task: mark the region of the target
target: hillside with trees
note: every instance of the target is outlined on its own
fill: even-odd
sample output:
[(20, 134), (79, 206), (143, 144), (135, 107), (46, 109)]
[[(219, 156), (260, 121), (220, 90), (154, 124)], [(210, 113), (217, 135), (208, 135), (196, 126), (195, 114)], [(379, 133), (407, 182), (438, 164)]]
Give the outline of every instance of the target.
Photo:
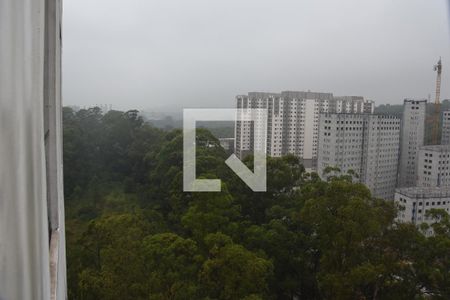
[[(215, 137), (207, 129), (197, 129), (197, 178), (221, 178), (222, 193), (184, 193), (182, 187), (183, 136), (180, 129), (163, 131), (143, 121), (137, 111), (111, 111), (104, 115), (96, 108), (77, 111), (64, 108), (64, 155), (69, 299), (89, 300), (100, 299), (224, 299), (436, 299), (450, 299), (450, 218), (443, 210), (431, 212), (437, 222), (433, 225), (436, 235), (427, 238), (412, 224), (400, 224), (395, 221), (397, 210), (393, 203), (372, 198), (366, 186), (352, 182), (352, 174), (331, 177), (324, 182), (315, 173), (307, 173), (296, 157), (268, 158), (268, 192), (254, 193), (224, 164), (227, 155)], [(250, 168), (253, 161), (250, 157), (244, 161)]]

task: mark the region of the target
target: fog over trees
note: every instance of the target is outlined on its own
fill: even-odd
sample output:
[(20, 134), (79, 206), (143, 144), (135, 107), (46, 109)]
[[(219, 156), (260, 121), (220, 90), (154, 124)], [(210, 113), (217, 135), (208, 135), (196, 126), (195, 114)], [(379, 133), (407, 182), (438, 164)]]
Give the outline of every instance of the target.
[[(221, 178), (222, 193), (186, 193), (182, 191), (182, 130), (161, 130), (143, 121), (137, 111), (111, 111), (104, 115), (96, 108), (77, 111), (64, 108), (64, 147), (69, 299), (289, 299), (425, 299), (450, 299), (450, 218), (445, 212), (437, 210), (430, 212), (437, 222), (433, 225), (436, 235), (427, 238), (414, 225), (396, 223), (395, 218), (398, 208), (391, 202), (372, 198), (366, 186), (352, 182), (352, 174), (330, 177), (324, 182), (315, 173), (307, 173), (296, 157), (268, 158), (268, 192), (254, 194), (225, 164), (226, 154), (215, 137), (206, 129), (197, 129), (197, 178)], [(251, 167), (250, 157), (244, 162)]]

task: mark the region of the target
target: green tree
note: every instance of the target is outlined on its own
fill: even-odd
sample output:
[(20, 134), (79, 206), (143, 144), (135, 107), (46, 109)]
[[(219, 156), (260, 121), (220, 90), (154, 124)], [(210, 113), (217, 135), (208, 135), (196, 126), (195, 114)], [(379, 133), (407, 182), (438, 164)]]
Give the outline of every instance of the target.
[[(344, 174), (336, 168), (330, 168), (325, 182), (315, 172), (307, 173), (298, 158), (291, 156), (267, 159), (267, 192), (255, 193), (223, 163), (228, 156), (213, 135), (206, 129), (198, 129), (196, 133), (197, 178), (222, 179), (222, 193), (183, 193), (183, 136), (181, 130), (162, 131), (145, 122), (136, 111), (111, 111), (104, 115), (96, 108), (74, 111), (66, 107), (63, 112), (64, 124), (64, 152), (69, 299), (274, 299), (450, 299), (450, 221), (446, 211), (432, 209), (427, 216), (433, 223), (418, 230), (414, 224), (400, 224), (395, 221), (397, 210), (393, 203), (373, 198), (367, 188), (356, 182), (359, 175), (351, 171)], [(243, 159), (248, 168), (253, 169), (253, 156)]]
[(159, 299), (163, 300), (168, 299), (198, 299), (198, 295), (200, 291), (197, 281), (197, 275), (203, 259), (199, 253), (196, 243), (190, 239), (184, 239), (177, 235), (172, 233), (164, 233), (150, 236), (143, 241), (144, 273), (142, 274), (145, 278), (147, 285), (147, 291), (148, 299)]
[(145, 299), (147, 290), (145, 279), (144, 257), (140, 251), (143, 239), (150, 233), (150, 225), (141, 214), (112, 214), (91, 222), (82, 240), (83, 247), (83, 251), (85, 258), (83, 262), (84, 268), (80, 275), (79, 281), (80, 299)]
[(342, 299), (379, 299), (382, 290), (384, 299), (392, 299), (390, 292), (397, 290), (408, 291), (405, 287), (412, 288), (407, 294), (396, 293), (396, 299), (410, 299), (420, 293), (414, 282), (409, 281), (413, 271), (407, 261), (413, 257), (396, 248), (402, 244), (394, 244), (393, 237), (398, 229), (392, 227), (396, 214), (396, 210), (393, 204), (382, 200), (372, 199), (370, 193), (367, 188), (360, 184), (355, 184), (345, 177), (341, 179), (333, 179), (319, 195), (306, 201), (305, 206), (301, 213), (301, 220), (309, 228), (315, 250), (318, 255), (318, 266), (317, 279), (321, 296), (325, 298)]
[(225, 185), (222, 185), (222, 193), (192, 193), (192, 199), (190, 202), (187, 212), (182, 217), (181, 222), (185, 228), (189, 230), (193, 237), (198, 241), (202, 241), (205, 236), (210, 233), (222, 232), (231, 235), (236, 234), (239, 228), (238, 222), (240, 215), (239, 207), (233, 203), (233, 199), (228, 193)]
[(208, 258), (204, 263), (200, 272), (200, 280), (208, 299), (218, 299), (222, 300), (235, 299), (242, 299), (246, 297), (253, 299), (264, 298), (268, 293), (268, 281), (272, 274), (273, 267), (270, 261), (259, 256), (246, 249), (241, 245), (233, 244), (230, 238), (220, 234), (219, 237), (215, 234), (206, 237), (206, 243), (210, 246)]
[(426, 217), (432, 220), (432, 224), (425, 231), (432, 229), (433, 235), (428, 237), (418, 257), (417, 261), (418, 268), (421, 272), (422, 278), (425, 285), (425, 289), (430, 296), (435, 299), (450, 299), (450, 217), (447, 212), (441, 209), (433, 209), (428, 211)]

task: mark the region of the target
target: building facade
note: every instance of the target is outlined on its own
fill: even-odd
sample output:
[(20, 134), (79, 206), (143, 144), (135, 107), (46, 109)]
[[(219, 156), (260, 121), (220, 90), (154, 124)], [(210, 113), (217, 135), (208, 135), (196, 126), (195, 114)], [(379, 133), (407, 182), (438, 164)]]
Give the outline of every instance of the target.
[(426, 146), (422, 146), (419, 150), (418, 161), (418, 175), (417, 186), (422, 187), (429, 187), (450, 186), (450, 145), (430, 145)]
[(427, 100), (423, 100), (405, 99), (404, 101), (402, 122), (401, 131), (401, 141), (400, 154), (398, 187), (411, 187), (416, 185), (418, 173), (417, 159), (418, 159), (419, 148), (424, 145), (425, 121)]
[(338, 167), (344, 175), (352, 169), (358, 176), (358, 180), (370, 189), (374, 197), (386, 199), (393, 199), (396, 187), (400, 140), (400, 119), (392, 116), (382, 115), (322, 113), (320, 118), (319, 133), (319, 145), (317, 171), (322, 178), (326, 178), (325, 171), (327, 167)]
[[(430, 224), (435, 221), (425, 215), (431, 209), (442, 209), (449, 213), (450, 205), (450, 187), (410, 187), (408, 188), (400, 188), (396, 190), (395, 197), (395, 202), (402, 208), (398, 214), (397, 219), (402, 222), (410, 222), (419, 225), (422, 223), (426, 223)], [(429, 235), (433, 233), (431, 230), (425, 233)]]
[[(258, 108), (264, 108), (268, 110), (267, 146), (267, 154), (275, 158), (283, 155), (292, 154), (300, 158), (307, 169), (315, 171), (317, 163), (319, 116), (321, 112), (358, 113), (372, 113), (374, 109), (374, 102), (358, 96), (335, 97), (330, 93), (286, 91), (279, 93), (268, 93), (252, 92), (247, 95), (237, 96), (237, 109)], [(236, 141), (235, 148), (236, 155), (241, 158), (253, 152), (254, 136), (254, 129), (251, 121), (236, 121), (235, 132)]]
[[(281, 156), (281, 133), (283, 122), (283, 114), (279, 107), (280, 103), (280, 95), (272, 93), (263, 93), (256, 92), (252, 93), (249, 93), (248, 96), (237, 96), (237, 103), (238, 115), (235, 124), (235, 154), (241, 159), (248, 155), (253, 153), (255, 142), (255, 132), (254, 123), (251, 121), (240, 121), (240, 118), (246, 114), (246, 109), (258, 109), (260, 108), (268, 110), (268, 118), (267, 122), (268, 126), (267, 131), (267, 154), (273, 156)], [(272, 137), (276, 134), (276, 138)]]
[(441, 142), (442, 145), (449, 145), (450, 143), (450, 111), (443, 111), (442, 122)]
[(339, 97), (334, 97), (334, 109), (329, 112), (344, 113), (364, 113), (373, 114), (375, 109), (375, 105), (374, 101), (370, 100), (366, 100), (360, 96), (341, 96)]

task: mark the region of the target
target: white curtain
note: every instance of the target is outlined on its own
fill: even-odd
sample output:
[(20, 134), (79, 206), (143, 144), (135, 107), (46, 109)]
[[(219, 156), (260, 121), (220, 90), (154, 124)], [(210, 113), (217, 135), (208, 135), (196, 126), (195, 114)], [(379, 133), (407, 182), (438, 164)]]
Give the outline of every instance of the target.
[[(50, 269), (48, 200), (45, 138), (44, 121), (44, 75), (47, 71), (45, 65), (45, 25), (46, 11), (45, 0), (0, 0), (0, 300), (47, 300), (52, 298)], [(65, 292), (60, 292), (58, 299), (65, 298)]]

